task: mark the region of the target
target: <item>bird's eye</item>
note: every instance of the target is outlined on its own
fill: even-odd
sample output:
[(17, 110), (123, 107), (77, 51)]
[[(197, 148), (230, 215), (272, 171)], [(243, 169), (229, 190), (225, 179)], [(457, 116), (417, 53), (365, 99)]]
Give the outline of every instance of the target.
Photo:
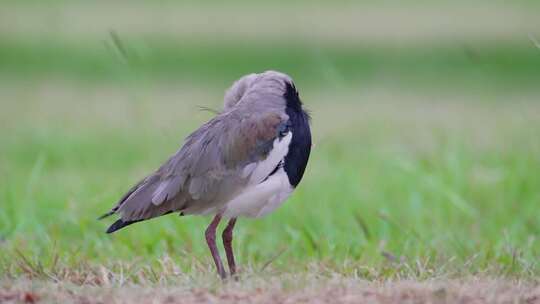
[(290, 126), (289, 123), (285, 123), (287, 124), (282, 124), (279, 128), (279, 137), (283, 137), (287, 135), (288, 134), (290, 130)]

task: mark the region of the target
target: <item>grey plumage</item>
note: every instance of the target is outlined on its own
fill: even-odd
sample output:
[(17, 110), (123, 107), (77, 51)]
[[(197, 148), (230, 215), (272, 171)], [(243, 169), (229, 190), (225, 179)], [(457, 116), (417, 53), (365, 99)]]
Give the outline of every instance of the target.
[(311, 135), (309, 119), (292, 79), (285, 74), (270, 71), (265, 73), (245, 75), (225, 93), (223, 110), (212, 119), (186, 138), (182, 147), (157, 170), (143, 179), (128, 191), (111, 211), (100, 218), (116, 214), (121, 217), (108, 228), (107, 233), (112, 233), (134, 223), (174, 212), (184, 214), (215, 214), (204, 234), (218, 274), (225, 279), (227, 275), (216, 244), (216, 231), (222, 219), (227, 218), (229, 222), (221, 235), (231, 276), (237, 272), (232, 244), (233, 230), (238, 217), (260, 217), (272, 212), (290, 196), (302, 179), (311, 152)]
[(286, 85), (293, 82), (286, 74), (270, 71), (264, 73), (247, 75), (238, 80), (225, 94), (223, 111), (186, 138), (182, 147), (157, 170), (142, 180), (125, 194), (106, 216), (116, 213), (121, 217), (109, 230), (113, 232), (134, 222), (141, 221), (173, 212), (181, 212), (185, 214), (210, 213), (218, 210), (244, 188), (250, 177), (249, 164), (258, 162), (266, 158), (274, 141), (285, 127), (288, 117), (285, 111), (286, 102), (283, 96)]

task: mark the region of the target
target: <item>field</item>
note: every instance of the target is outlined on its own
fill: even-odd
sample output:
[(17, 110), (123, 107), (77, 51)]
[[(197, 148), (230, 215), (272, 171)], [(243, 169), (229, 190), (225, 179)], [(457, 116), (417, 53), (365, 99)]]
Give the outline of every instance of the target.
[[(48, 0), (47, 5), (32, 1), (3, 1), (0, 13), (0, 302), (151, 303), (257, 302), (430, 303), (540, 303), (540, 212), (540, 20), (536, 1), (470, 1), (394, 4), (388, 1), (307, 4), (301, 0), (257, 6), (240, 0), (225, 4), (168, 1), (96, 2)], [(111, 220), (96, 221), (128, 188), (178, 149), (184, 137), (214, 115), (200, 108), (221, 109), (224, 89), (243, 74), (276, 69), (291, 74), (312, 117), (314, 145), (306, 175), (295, 194), (276, 212), (262, 219), (239, 219), (234, 244), (241, 270), (238, 280), (219, 281), (203, 237), (210, 218), (168, 216), (131, 226), (111, 236), (104, 233)]]

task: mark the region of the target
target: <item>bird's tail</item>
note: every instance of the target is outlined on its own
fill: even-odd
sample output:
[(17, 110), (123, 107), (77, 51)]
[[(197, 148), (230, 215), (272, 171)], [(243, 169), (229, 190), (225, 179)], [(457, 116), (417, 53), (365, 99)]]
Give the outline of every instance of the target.
[(116, 210), (112, 209), (114, 210), (112, 210), (104, 214), (97, 218), (97, 220), (101, 220), (114, 214)]
[(109, 234), (110, 234), (116, 231), (134, 223), (141, 221), (142, 220), (124, 221), (120, 219), (115, 222), (107, 229), (106, 233)]

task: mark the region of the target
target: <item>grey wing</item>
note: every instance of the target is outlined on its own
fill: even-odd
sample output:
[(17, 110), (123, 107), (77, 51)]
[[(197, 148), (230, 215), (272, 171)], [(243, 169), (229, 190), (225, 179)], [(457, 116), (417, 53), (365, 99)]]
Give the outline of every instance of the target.
[(120, 215), (122, 224), (114, 231), (132, 223), (163, 215), (171, 212), (180, 211), (188, 213), (196, 213), (213, 208), (218, 208), (220, 203), (224, 203), (244, 187), (249, 177), (242, 173), (247, 165), (264, 160), (271, 149), (274, 141), (287, 119), (286, 115), (275, 112), (259, 113), (244, 115), (231, 111), (217, 116), (186, 138), (183, 147), (155, 172), (144, 179), (126, 193), (114, 208), (107, 215), (115, 213)]

